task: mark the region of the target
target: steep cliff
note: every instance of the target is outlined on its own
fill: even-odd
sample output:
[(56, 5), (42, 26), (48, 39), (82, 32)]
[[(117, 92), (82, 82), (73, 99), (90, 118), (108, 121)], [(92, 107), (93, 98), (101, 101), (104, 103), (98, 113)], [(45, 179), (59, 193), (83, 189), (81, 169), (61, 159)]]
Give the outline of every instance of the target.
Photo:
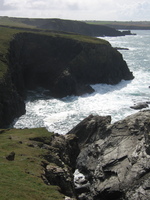
[(13, 82), (20, 93), (26, 89), (35, 89), (38, 87), (42, 87), (50, 90), (52, 96), (57, 97), (63, 97), (69, 95), (76, 95), (87, 92), (87, 88), (90, 88), (89, 84), (102, 83), (115, 84), (119, 82), (123, 79), (128, 80), (133, 78), (133, 76), (119, 52), (111, 47), (109, 43), (103, 40), (95, 39), (91, 40), (91, 42), (89, 37), (85, 37), (86, 41), (82, 40), (82, 36), (78, 36), (74, 39), (74, 35), (70, 35), (70, 37), (63, 37), (59, 35), (51, 36), (42, 35), (38, 34), (26, 33), (21, 33), (16, 35), (14, 39), (10, 44), (10, 63), (12, 78)]
[(11, 74), (9, 66), (9, 63), (8, 54), (10, 42), (12, 38), (13, 34), (17, 33), (15, 32), (17, 31), (5, 28), (0, 28), (0, 127), (4, 127), (8, 125), (17, 117), (25, 113), (25, 109), (24, 100), (18, 93), (11, 79)]
[(85, 35), (92, 36), (123, 36), (132, 33), (128, 33), (117, 30), (114, 28), (107, 26), (107, 23), (105, 27), (105, 25), (89, 24), (85, 22), (81, 21), (73, 20), (67, 20), (54, 18), (46, 19), (38, 18), (40, 19), (32, 18), (22, 18), (4, 17), (0, 17), (0, 25), (5, 25), (13, 27), (14, 26), (28, 28), (34, 28), (45, 29), (53, 31), (61, 31), (68, 32), (72, 33)]
[(19, 95), (11, 81), (10, 74), (8, 73), (6, 73), (5, 77), (2, 78), (0, 82), (0, 127), (4, 127), (3, 128), (10, 124), (15, 118), (19, 117), (23, 114), (25, 113), (25, 108), (24, 99)]
[[(5, 56), (5, 73), (3, 73), (1, 80), (1, 93), (0, 102), (1, 110), (0, 112), (2, 121), (0, 123), (0, 128), (11, 123), (14, 118), (19, 116), (25, 112), (23, 100), (26, 95), (26, 90), (31, 89), (33, 90), (39, 87), (49, 89), (51, 96), (60, 98), (69, 95), (80, 95), (88, 92), (90, 93), (94, 91), (89, 84), (102, 83), (115, 84), (121, 81), (122, 79), (129, 80), (133, 79), (133, 76), (128, 67), (121, 54), (108, 43), (107, 41), (86, 36), (69, 34), (65, 33), (63, 34), (50, 32), (30, 30), (26, 31), (25, 30), (1, 28), (2, 32), (1, 36), (3, 44), (7, 43), (7, 51), (2, 53), (1, 59)], [(9, 32), (9, 37), (4, 39), (3, 38), (4, 33)], [(2, 71), (4, 71), (2, 65), (0, 65)]]

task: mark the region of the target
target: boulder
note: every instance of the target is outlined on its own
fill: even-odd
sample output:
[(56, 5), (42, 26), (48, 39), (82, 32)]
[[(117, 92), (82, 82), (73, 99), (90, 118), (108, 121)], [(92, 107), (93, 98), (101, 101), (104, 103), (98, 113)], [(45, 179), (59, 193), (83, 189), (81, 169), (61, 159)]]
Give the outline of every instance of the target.
[(138, 110), (139, 109), (145, 108), (149, 107), (147, 102), (140, 102), (142, 103), (135, 104), (135, 105), (130, 107), (130, 108)]
[(90, 191), (84, 192), (80, 195), (81, 199), (91, 200), (92, 199), (97, 200), (101, 199), (110, 200), (110, 199), (117, 200), (135, 200), (140, 199), (145, 200), (149, 199), (150, 195), (150, 110), (144, 110), (137, 113), (127, 117), (123, 120), (117, 122), (113, 124), (110, 123), (110, 117), (90, 116), (86, 119), (85, 119), (70, 132), (75, 133), (78, 137), (79, 142), (81, 151), (77, 159), (77, 167), (80, 172), (83, 173), (86, 178), (90, 183), (89, 190)]
[(15, 152), (11, 152), (10, 154), (6, 156), (6, 159), (10, 161), (14, 161), (15, 157)]

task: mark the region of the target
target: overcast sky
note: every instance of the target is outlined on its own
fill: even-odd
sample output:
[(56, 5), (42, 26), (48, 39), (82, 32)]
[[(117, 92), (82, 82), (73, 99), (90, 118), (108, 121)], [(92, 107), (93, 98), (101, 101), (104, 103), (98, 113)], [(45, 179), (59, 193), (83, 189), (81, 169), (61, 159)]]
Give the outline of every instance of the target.
[(150, 21), (150, 0), (0, 0), (0, 16), (19, 17), (45, 18), (60, 18), (64, 19), (85, 20), (120, 20), (129, 21), (133, 20), (142, 21)]

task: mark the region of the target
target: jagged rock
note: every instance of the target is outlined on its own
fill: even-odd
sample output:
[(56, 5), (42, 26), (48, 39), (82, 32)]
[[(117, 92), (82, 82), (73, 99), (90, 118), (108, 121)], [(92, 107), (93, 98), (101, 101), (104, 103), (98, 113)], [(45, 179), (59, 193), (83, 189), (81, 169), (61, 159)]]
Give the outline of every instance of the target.
[[(81, 129), (79, 132), (79, 125), (70, 132), (77, 133), (78, 139), (79, 137), (81, 151), (77, 159), (77, 167), (81, 173), (83, 173), (88, 180), (90, 184), (90, 192), (85, 192), (81, 195), (82, 199), (90, 200), (92, 199), (97, 200), (101, 199), (110, 200), (110, 199), (117, 200), (135, 200), (140, 199), (145, 200), (149, 199), (150, 195), (150, 125), (150, 110), (146, 110), (139, 112), (113, 124), (110, 124), (110, 120), (106, 120), (106, 117), (91, 116), (84, 120), (80, 124)], [(92, 126), (90, 124), (94, 124), (99, 123), (97, 126)], [(88, 126), (93, 128), (93, 132), (90, 128), (88, 131)], [(100, 119), (98, 123), (98, 118)]]
[(15, 157), (15, 152), (11, 152), (10, 154), (6, 156), (6, 159), (10, 161), (14, 161)]
[(49, 144), (43, 144), (43, 148), (47, 148), (48, 152), (45, 156), (45, 157), (48, 162), (43, 164), (45, 167), (45, 172), (43, 176), (43, 179), (45, 183), (53, 185), (56, 185), (60, 187), (62, 193), (72, 198), (76, 198), (75, 188), (74, 185), (73, 178), (73, 173), (75, 169), (75, 167), (76, 159), (79, 153), (79, 149), (76, 136), (71, 134), (72, 135), (61, 135), (55, 134), (52, 138)]
[(73, 183), (71, 175), (70, 177), (70, 172), (67, 167), (65, 168), (66, 167), (61, 167), (50, 164), (46, 166), (45, 175), (48, 181), (51, 185), (56, 185), (60, 187), (61, 188), (61, 192), (64, 194), (72, 197), (75, 192), (73, 190)]
[[(105, 130), (107, 129), (107, 125), (110, 124), (111, 120), (111, 116), (106, 116), (106, 117), (95, 115), (97, 116), (90, 115), (82, 121), (76, 126), (71, 130), (67, 133), (70, 134), (75, 134), (78, 138), (79, 136), (79, 146), (82, 146), (86, 144), (87, 143), (92, 143), (96, 140), (101, 139), (106, 137), (109, 132), (109, 131)], [(105, 134), (102, 133), (104, 132)]]

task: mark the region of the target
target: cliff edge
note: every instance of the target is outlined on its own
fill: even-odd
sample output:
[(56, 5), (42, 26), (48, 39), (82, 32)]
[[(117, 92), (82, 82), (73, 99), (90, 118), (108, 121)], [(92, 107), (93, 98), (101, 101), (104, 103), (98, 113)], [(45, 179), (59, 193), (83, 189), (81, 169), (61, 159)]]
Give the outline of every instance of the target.
[[(2, 30), (9, 33), (9, 38), (6, 37), (2, 44), (3, 45), (7, 42), (7, 51), (2, 53), (2, 57), (5, 57), (5, 61), (1, 60), (1, 63), (4, 64), (5, 72), (2, 76), (1, 88), (0, 106), (2, 107), (1, 112), (1, 116), (0, 127), (4, 127), (4, 125), (8, 125), (12, 120), (25, 112), (23, 101), (26, 95), (26, 90), (31, 89), (33, 90), (41, 87), (49, 90), (51, 96), (59, 98), (69, 95), (81, 95), (88, 92), (89, 93), (94, 92), (90, 85), (91, 84), (101, 83), (114, 84), (119, 83), (122, 79), (129, 80), (133, 79), (133, 76), (128, 67), (121, 54), (115, 49), (105, 40), (79, 35), (48, 32), (38, 32), (30, 30), (26, 31), (17, 29), (1, 28)], [(7, 89), (9, 94), (6, 93)], [(2, 33), (1, 37), (3, 37)]]

